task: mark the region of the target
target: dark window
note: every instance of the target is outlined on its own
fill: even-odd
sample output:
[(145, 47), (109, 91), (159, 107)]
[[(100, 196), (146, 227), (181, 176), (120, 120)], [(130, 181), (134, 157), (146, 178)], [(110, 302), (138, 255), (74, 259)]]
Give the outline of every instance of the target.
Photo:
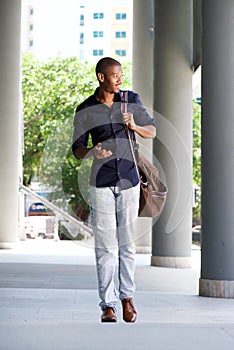
[(93, 50), (93, 56), (103, 56), (103, 50), (101, 50), (95, 49), (97, 50)]
[(126, 38), (126, 32), (122, 32), (118, 31), (120, 32), (116, 32), (115, 37), (118, 38)]
[(94, 31), (93, 34), (94, 37), (103, 37), (104, 36), (104, 32), (102, 31)]
[(80, 33), (80, 44), (83, 44), (84, 42), (84, 33)]
[(116, 20), (126, 20), (127, 16), (126, 13), (116, 13)]
[(119, 56), (126, 56), (126, 50), (115, 50), (115, 54)]
[(84, 26), (84, 15), (82, 15), (84, 14), (80, 15), (80, 26)]
[(94, 13), (93, 16), (94, 19), (103, 19), (104, 17), (104, 13)]

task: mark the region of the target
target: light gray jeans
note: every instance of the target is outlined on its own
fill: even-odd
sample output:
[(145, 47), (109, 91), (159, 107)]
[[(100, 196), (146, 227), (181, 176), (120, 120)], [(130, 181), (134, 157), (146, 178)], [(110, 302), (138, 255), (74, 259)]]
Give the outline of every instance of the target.
[[(139, 200), (139, 185), (122, 191), (119, 187), (106, 187), (98, 188), (90, 185), (91, 218), (95, 241), (95, 248), (99, 296), (101, 300), (99, 305), (103, 311), (106, 307), (113, 307), (116, 311), (116, 305), (119, 299), (127, 298), (133, 296), (135, 289), (134, 277), (135, 269), (135, 233), (134, 235), (136, 221), (138, 216)], [(115, 278), (118, 270), (118, 279)]]

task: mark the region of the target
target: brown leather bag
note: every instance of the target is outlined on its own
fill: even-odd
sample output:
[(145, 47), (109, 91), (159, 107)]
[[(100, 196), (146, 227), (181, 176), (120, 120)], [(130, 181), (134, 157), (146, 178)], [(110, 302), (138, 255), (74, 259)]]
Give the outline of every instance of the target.
[[(166, 201), (167, 195), (168, 190), (165, 184), (160, 180), (159, 175), (158, 169), (148, 160), (139, 152), (139, 146), (140, 145), (136, 144), (135, 136), (133, 140), (131, 139), (128, 127), (126, 127), (126, 131), (129, 141), (129, 143), (133, 159), (137, 169), (140, 181), (140, 199), (138, 217), (144, 217), (157, 218), (161, 213), (164, 207)], [(134, 147), (132, 146), (134, 142)]]
[[(158, 169), (140, 153), (138, 149), (140, 147), (136, 143), (135, 135), (133, 132), (133, 139), (131, 139), (128, 126), (126, 125), (125, 127), (132, 155), (132, 157), (137, 169), (140, 181), (140, 199), (138, 217), (144, 217), (157, 218), (161, 213), (164, 207), (166, 200), (168, 191), (166, 185), (160, 180), (159, 176)], [(121, 109), (122, 113), (127, 112), (128, 98), (128, 91), (122, 91)]]
[(142, 217), (146, 217), (157, 218), (161, 213), (164, 207), (166, 201), (167, 193), (167, 188), (165, 184), (160, 180), (159, 176), (158, 169), (139, 152), (138, 155), (137, 165), (140, 178), (140, 203), (138, 216)]

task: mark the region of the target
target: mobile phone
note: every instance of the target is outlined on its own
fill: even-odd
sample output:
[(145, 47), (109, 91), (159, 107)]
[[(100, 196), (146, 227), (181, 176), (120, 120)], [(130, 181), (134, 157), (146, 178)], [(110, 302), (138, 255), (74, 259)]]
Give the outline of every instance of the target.
[(102, 149), (104, 149), (108, 151), (110, 151), (114, 154), (116, 150), (116, 146), (115, 141), (114, 139), (108, 139), (110, 140), (103, 141), (102, 144)]

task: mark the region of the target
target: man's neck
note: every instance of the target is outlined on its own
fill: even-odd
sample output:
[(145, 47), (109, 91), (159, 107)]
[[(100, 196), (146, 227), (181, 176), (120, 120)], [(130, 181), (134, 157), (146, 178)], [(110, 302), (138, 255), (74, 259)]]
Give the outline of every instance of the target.
[(112, 93), (110, 93), (100, 88), (99, 88), (97, 92), (97, 99), (102, 103), (103, 103), (107, 105), (112, 105), (116, 99), (116, 94)]

